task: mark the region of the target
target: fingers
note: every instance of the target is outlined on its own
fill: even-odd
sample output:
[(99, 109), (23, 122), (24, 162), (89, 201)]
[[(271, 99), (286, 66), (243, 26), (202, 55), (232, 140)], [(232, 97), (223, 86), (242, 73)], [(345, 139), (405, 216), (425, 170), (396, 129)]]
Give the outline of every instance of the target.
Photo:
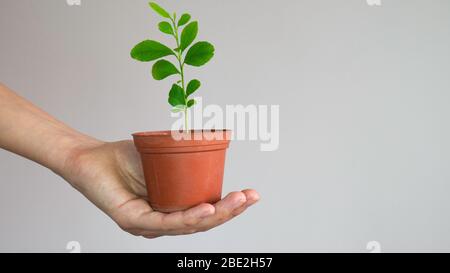
[(228, 220), (233, 217), (233, 212), (237, 209), (241, 208), (247, 201), (246, 196), (243, 192), (233, 192), (228, 194), (225, 198), (215, 204), (216, 209), (216, 213), (212, 216), (205, 220), (203, 224), (206, 226), (215, 226)]
[[(181, 228), (186, 227), (193, 227), (195, 226), (201, 221), (207, 217), (214, 215), (215, 211), (215, 207), (213, 205), (204, 203), (206, 204), (202, 204), (190, 209), (183, 212), (179, 212), (180, 216), (178, 217), (182, 218), (182, 220), (180, 226)], [(169, 225), (173, 224), (174, 226), (177, 221), (176, 216), (177, 218), (177, 213), (174, 213), (166, 215), (167, 221)]]
[(189, 209), (185, 211), (176, 212), (167, 214), (162, 214), (161, 230), (169, 233), (180, 234), (193, 233), (188, 231), (190, 230), (194, 232), (197, 225), (204, 219), (209, 216), (214, 215), (215, 211), (215, 207), (213, 205), (205, 203)]
[(259, 195), (256, 191), (251, 189), (247, 189), (247, 190), (242, 191), (245, 195), (247, 200), (245, 204), (239, 208), (235, 210), (234, 209), (233, 215), (236, 216), (240, 215), (243, 212), (249, 207), (256, 203), (260, 200), (260, 196)]
[(214, 214), (215, 208), (210, 204), (201, 204), (185, 211), (181, 211), (168, 214), (154, 211), (150, 211), (142, 214), (133, 219), (132, 220), (134, 228), (156, 233), (167, 235), (187, 234), (190, 231), (195, 232), (195, 226), (206, 217)]
[(253, 190), (248, 189), (241, 192), (235, 192), (231, 193), (219, 202), (215, 204), (216, 210), (215, 214), (207, 218), (200, 223), (200, 230), (205, 231), (215, 227), (224, 223), (230, 220), (244, 211), (250, 206), (256, 203), (260, 198), (257, 192)]
[(128, 214), (126, 225), (121, 225), (121, 227), (125, 226), (125, 230), (135, 235), (139, 235), (151, 239), (166, 235), (178, 235), (191, 234), (197, 232), (208, 230), (226, 222), (245, 211), (250, 206), (256, 203), (260, 198), (256, 191), (248, 189), (241, 192), (234, 192), (230, 193), (224, 198), (215, 204), (201, 204), (188, 210), (166, 214), (152, 210), (145, 201), (132, 204), (132, 210), (124, 210), (128, 212), (134, 211), (140, 213)]

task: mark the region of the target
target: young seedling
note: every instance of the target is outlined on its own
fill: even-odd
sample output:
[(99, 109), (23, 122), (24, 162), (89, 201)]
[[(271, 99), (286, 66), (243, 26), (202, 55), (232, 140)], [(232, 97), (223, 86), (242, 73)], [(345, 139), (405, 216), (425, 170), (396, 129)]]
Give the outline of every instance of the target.
[[(199, 67), (209, 62), (214, 55), (214, 47), (211, 43), (204, 41), (200, 41), (193, 44), (198, 34), (198, 21), (191, 21), (191, 15), (185, 13), (177, 20), (176, 13), (171, 14), (154, 2), (150, 2), (149, 5), (156, 13), (166, 19), (158, 24), (159, 30), (165, 34), (172, 36), (175, 40), (176, 44), (175, 48), (164, 45), (158, 41), (150, 40), (145, 40), (135, 46), (131, 51), (132, 58), (142, 62), (148, 62), (158, 60), (153, 64), (152, 71), (152, 75), (155, 80), (162, 80), (173, 75), (179, 75), (179, 80), (171, 86), (168, 101), (172, 108), (172, 112), (184, 112), (185, 122), (185, 130), (188, 131), (188, 109), (195, 105), (196, 101), (188, 97), (198, 90), (201, 84), (199, 80), (193, 79), (186, 84), (184, 69), (185, 65)], [(162, 58), (171, 56), (176, 57), (176, 65), (167, 60)]]

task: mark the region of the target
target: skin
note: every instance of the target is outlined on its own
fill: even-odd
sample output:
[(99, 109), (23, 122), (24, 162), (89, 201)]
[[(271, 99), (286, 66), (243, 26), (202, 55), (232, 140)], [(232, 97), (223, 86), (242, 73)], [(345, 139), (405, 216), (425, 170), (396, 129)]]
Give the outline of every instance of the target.
[(207, 231), (230, 220), (244, 211), (259, 200), (259, 195), (255, 190), (249, 189), (230, 193), (220, 201), (214, 204), (202, 204), (187, 210), (167, 214), (155, 211), (150, 206), (147, 201), (147, 195), (140, 158), (132, 141), (104, 142), (76, 131), (37, 107), (0, 83), (0, 147), (34, 161), (59, 175), (117, 223), (120, 228), (136, 236), (142, 236), (149, 239), (167, 235), (181, 235)]

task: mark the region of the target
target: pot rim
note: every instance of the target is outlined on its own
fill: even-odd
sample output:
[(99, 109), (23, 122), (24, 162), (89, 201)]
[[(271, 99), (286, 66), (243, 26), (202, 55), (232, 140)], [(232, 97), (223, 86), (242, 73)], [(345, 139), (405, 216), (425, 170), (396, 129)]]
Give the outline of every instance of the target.
[(230, 134), (232, 130), (226, 129), (194, 129), (196, 130), (182, 131), (171, 130), (151, 131), (147, 131), (137, 132), (132, 134), (133, 137), (171, 137), (173, 133), (178, 133), (176, 134), (183, 133), (181, 134), (189, 133), (192, 135), (201, 133), (202, 135), (204, 134), (217, 133), (223, 133)]
[(159, 131), (141, 132), (132, 134), (134, 139), (134, 144), (139, 151), (145, 153), (158, 153), (195, 152), (227, 149), (232, 137), (231, 130), (224, 130), (191, 130), (187, 132), (181, 131)]

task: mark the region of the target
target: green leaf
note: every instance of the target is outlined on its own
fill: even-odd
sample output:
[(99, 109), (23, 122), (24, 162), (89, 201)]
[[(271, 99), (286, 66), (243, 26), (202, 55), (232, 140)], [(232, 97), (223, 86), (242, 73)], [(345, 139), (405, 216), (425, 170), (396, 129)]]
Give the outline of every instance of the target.
[(172, 27), (170, 23), (163, 21), (165, 22), (160, 22), (158, 25), (159, 30), (162, 32), (166, 34), (173, 35), (174, 35), (174, 32)]
[(174, 113), (177, 113), (185, 111), (186, 107), (185, 105), (176, 105), (176, 107), (175, 105), (171, 111)]
[(169, 76), (180, 73), (176, 67), (170, 62), (166, 60), (158, 60), (153, 66), (152, 71), (152, 75), (155, 80), (161, 80), (166, 78)]
[(188, 51), (185, 57), (185, 63), (192, 66), (201, 66), (207, 63), (214, 55), (214, 46), (208, 42), (202, 41), (203, 42), (198, 42), (191, 47)]
[(177, 84), (173, 84), (171, 89), (169, 93), (169, 97), (168, 101), (170, 105), (174, 106), (174, 107), (178, 105), (185, 105), (185, 97), (183, 89), (178, 85)]
[(189, 96), (195, 92), (201, 85), (200, 81), (195, 79), (189, 82), (186, 88), (186, 92), (187, 96)]
[(184, 14), (183, 14), (178, 22), (178, 27), (182, 26), (189, 22), (190, 18), (191, 20), (191, 15), (186, 13)]
[(163, 17), (170, 19), (171, 18), (169, 13), (164, 9), (160, 6), (154, 2), (150, 2), (149, 4), (152, 9), (157, 13)]
[(189, 23), (183, 30), (181, 34), (181, 46), (180, 44), (181, 51), (183, 51), (192, 44), (198, 33), (198, 22), (194, 21), (194, 22)]
[(193, 99), (189, 100), (187, 103), (187, 107), (189, 108), (195, 105), (196, 103), (197, 102)]
[(151, 61), (170, 55), (175, 55), (173, 51), (171, 49), (164, 45), (156, 41), (150, 40), (146, 40), (136, 45), (131, 51), (131, 57), (139, 61), (146, 62)]

